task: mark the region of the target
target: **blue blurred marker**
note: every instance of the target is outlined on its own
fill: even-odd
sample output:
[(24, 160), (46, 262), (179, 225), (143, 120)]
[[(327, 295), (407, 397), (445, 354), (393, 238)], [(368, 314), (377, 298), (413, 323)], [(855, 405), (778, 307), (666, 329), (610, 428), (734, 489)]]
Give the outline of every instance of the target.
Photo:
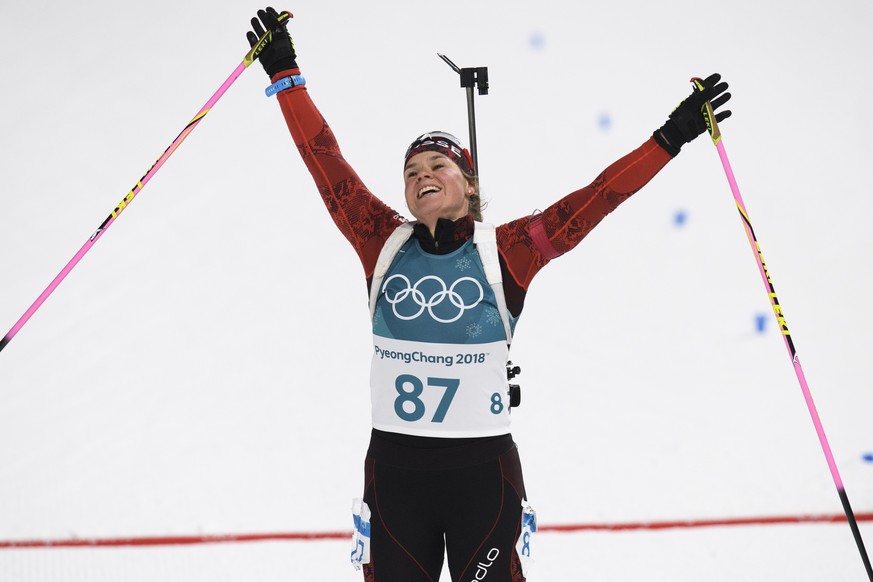
[(766, 329), (766, 323), (768, 319), (767, 315), (759, 313), (755, 317), (755, 322), (756, 332), (760, 334), (765, 333)]
[(674, 225), (678, 228), (684, 227), (688, 219), (687, 214), (685, 210), (680, 209), (675, 212), (673, 219)]
[(539, 50), (543, 48), (545, 43), (545, 37), (542, 33), (538, 32), (532, 32), (529, 38), (529, 43), (532, 49)]

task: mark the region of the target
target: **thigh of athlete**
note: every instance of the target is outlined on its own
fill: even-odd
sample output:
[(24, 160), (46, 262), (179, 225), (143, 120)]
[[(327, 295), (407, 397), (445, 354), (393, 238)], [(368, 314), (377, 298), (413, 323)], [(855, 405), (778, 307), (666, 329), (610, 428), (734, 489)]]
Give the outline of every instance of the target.
[(446, 542), (449, 567), (453, 582), (525, 582), (516, 546), (521, 530), (522, 501), (525, 495), (521, 468), (517, 449), (512, 449), (494, 461), (458, 471), (457, 478), (446, 492), (453, 497), (446, 508), (447, 516)]
[(365, 582), (435, 582), (439, 579), (445, 553), (444, 536), (443, 509), (439, 500), (438, 484), (434, 478), (438, 472), (404, 469), (376, 462), (368, 457), (365, 467), (365, 487), (364, 500), (371, 510), (370, 563), (363, 566)]

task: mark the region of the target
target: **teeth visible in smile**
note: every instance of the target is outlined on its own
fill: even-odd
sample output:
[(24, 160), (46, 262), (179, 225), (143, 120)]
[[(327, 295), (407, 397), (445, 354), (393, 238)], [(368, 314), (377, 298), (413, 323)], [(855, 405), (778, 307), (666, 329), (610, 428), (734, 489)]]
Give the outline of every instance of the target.
[(431, 186), (426, 186), (419, 190), (418, 195), (419, 199), (428, 194), (434, 192), (440, 191), (440, 188), (438, 186), (430, 185)]

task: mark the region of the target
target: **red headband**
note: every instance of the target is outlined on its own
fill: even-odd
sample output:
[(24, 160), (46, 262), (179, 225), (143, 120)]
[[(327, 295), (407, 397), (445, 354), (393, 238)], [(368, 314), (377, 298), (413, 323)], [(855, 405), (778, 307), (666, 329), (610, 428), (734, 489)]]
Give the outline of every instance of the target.
[(413, 156), (424, 151), (436, 151), (443, 154), (457, 164), (465, 174), (474, 175), (472, 159), (468, 150), (462, 147), (460, 140), (451, 134), (445, 132), (433, 131), (422, 135), (415, 139), (407, 150), (405, 157), (404, 164)]

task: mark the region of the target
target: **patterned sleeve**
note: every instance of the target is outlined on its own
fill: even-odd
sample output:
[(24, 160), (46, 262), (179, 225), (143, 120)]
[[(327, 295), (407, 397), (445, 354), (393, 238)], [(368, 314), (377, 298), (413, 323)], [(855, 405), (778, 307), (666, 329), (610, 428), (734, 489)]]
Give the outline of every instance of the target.
[(552, 259), (565, 253), (573, 248), (606, 216), (641, 188), (659, 172), (672, 157), (651, 138), (638, 148), (612, 164), (589, 185), (566, 196), (535, 216), (521, 218), (500, 226), (497, 230), (498, 243), (505, 267), (522, 297), (536, 273)]
[[(309, 96), (305, 86), (296, 86), (277, 95), (287, 125), (304, 162), (312, 176), (320, 194), (334, 222), (359, 255), (368, 281), (372, 276), (378, 255), (387, 237), (404, 219), (396, 212), (371, 193), (353, 169), (343, 157), (334, 134)], [(298, 69), (276, 73), (274, 81), (291, 74), (300, 74)]]

